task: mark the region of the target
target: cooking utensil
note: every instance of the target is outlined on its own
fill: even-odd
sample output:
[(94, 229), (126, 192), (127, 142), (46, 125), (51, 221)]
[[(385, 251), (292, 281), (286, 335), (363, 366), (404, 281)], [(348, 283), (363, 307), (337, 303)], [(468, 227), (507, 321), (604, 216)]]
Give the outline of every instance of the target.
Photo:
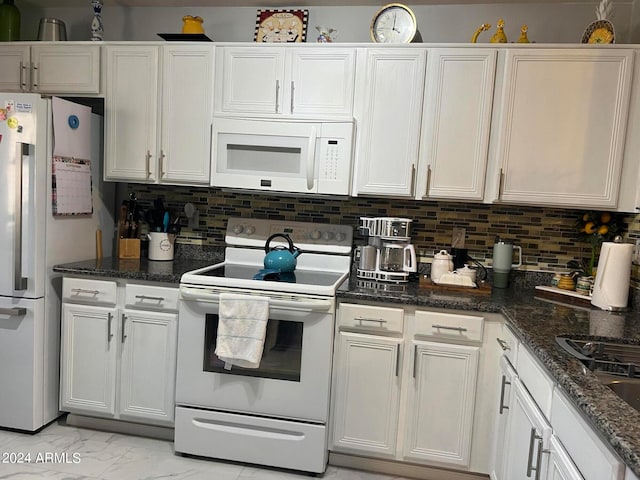
[[(281, 272), (292, 272), (296, 269), (297, 262), (296, 258), (302, 253), (298, 248), (294, 246), (293, 242), (287, 234), (281, 233), (277, 233), (269, 236), (265, 244), (265, 249), (266, 255), (264, 259), (264, 265), (265, 269), (277, 270)], [(276, 247), (272, 249), (270, 246), (271, 241), (276, 238), (282, 238), (286, 240), (288, 244), (288, 248), (281, 246)]]
[(163, 232), (165, 232), (166, 234), (169, 225), (170, 219), (170, 215), (168, 211), (165, 211), (164, 213), (163, 220), (162, 225), (163, 223)]

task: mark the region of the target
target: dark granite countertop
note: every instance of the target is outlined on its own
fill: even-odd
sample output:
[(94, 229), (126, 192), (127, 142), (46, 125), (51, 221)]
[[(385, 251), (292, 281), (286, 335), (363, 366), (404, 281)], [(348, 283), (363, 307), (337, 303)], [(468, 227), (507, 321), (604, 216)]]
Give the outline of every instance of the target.
[(581, 336), (606, 339), (626, 343), (640, 343), (640, 314), (636, 312), (612, 313), (593, 308), (571, 305), (537, 298), (535, 288), (524, 288), (494, 289), (491, 295), (471, 295), (449, 292), (443, 293), (418, 288), (417, 282), (408, 284), (396, 292), (365, 288), (352, 278), (348, 290), (339, 292), (338, 296), (341, 301), (367, 301), (500, 313), (504, 316), (521, 341), (537, 356), (551, 376), (588, 420), (602, 439), (610, 445), (636, 475), (640, 475), (640, 413), (630, 406), (609, 389), (598, 381), (595, 375), (557, 346), (554, 338), (559, 335)]
[(53, 266), (53, 271), (69, 275), (85, 275), (159, 282), (178, 285), (183, 273), (210, 265), (217, 262), (211, 259), (193, 259), (177, 258), (172, 261), (153, 261), (145, 259), (121, 259), (113, 257), (109, 257), (98, 260), (93, 259), (57, 265)]
[[(559, 335), (615, 337), (618, 342), (640, 343), (640, 312), (610, 313), (593, 308), (579, 307), (537, 298), (535, 288), (518, 286), (502, 290), (494, 289), (491, 295), (473, 295), (420, 289), (417, 282), (411, 282), (392, 291), (386, 291), (364, 287), (352, 275), (348, 289), (339, 291), (338, 299), (350, 301), (368, 301), (497, 313), (502, 314), (520, 339), (540, 360), (550, 374), (588, 420), (602, 439), (610, 445), (636, 475), (640, 475), (640, 413), (631, 407), (608, 388), (600, 383), (592, 373), (558, 347), (554, 338)], [(52, 270), (65, 274), (110, 277), (178, 284), (182, 273), (216, 263), (223, 258), (223, 252), (213, 256), (194, 259), (178, 258), (171, 262), (109, 258), (57, 265)]]

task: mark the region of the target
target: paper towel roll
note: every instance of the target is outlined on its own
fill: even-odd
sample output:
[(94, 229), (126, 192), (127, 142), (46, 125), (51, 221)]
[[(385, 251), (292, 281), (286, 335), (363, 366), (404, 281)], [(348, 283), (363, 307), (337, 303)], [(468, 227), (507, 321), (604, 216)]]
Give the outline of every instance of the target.
[(591, 303), (593, 305), (605, 310), (617, 310), (627, 308), (631, 270), (632, 258), (634, 248), (633, 244), (605, 242), (602, 245), (600, 256), (598, 263)]

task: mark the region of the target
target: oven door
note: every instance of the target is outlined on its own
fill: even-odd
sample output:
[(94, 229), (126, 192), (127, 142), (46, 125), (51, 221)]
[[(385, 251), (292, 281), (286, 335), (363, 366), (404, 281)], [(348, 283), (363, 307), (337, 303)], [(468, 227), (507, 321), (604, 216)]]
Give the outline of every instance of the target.
[(218, 304), (213, 293), (204, 300), (202, 291), (192, 296), (187, 288), (181, 287), (182, 295), (178, 341), (178, 361), (176, 395), (177, 404), (204, 408), (326, 423), (328, 415), (333, 332), (335, 303), (332, 298), (301, 298), (293, 295), (286, 299), (270, 299), (269, 317), (262, 359), (258, 369), (234, 367), (227, 371), (215, 354), (216, 337), (218, 322)]

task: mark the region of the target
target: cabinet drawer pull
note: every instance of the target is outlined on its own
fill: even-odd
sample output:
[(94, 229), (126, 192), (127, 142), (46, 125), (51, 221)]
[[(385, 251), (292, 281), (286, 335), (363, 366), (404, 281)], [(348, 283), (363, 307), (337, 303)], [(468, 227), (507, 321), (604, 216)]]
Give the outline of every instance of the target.
[(415, 380), (416, 377), (417, 363), (417, 350), (418, 346), (416, 345), (414, 345), (414, 352), (413, 367), (413, 371), (412, 376)]
[(165, 169), (165, 155), (162, 149), (160, 152), (160, 158), (161, 178), (164, 178), (166, 174)]
[(275, 108), (275, 113), (278, 113), (279, 109), (279, 94), (280, 84), (279, 80), (276, 80), (276, 89)]
[(431, 165), (427, 165), (427, 169), (426, 188), (424, 197), (428, 197), (429, 195), (430, 186), (431, 180)]
[(18, 307), (14, 307), (16, 308), (0, 308), (0, 315), (15, 316), (22, 316), (26, 315), (26, 308)]
[(294, 81), (291, 81), (291, 92), (290, 109), (290, 113), (293, 114), (294, 112), (294, 94), (295, 88)]
[(500, 399), (499, 410), (499, 414), (503, 414), (503, 412), (505, 409), (509, 410), (509, 406), (505, 405), (504, 402), (505, 393), (506, 389), (506, 385), (512, 385), (510, 384), (512, 383), (507, 381), (506, 376), (502, 375), (501, 390)]
[(151, 175), (150, 166), (151, 153), (148, 149), (145, 158), (145, 162), (146, 176), (147, 180)]
[(37, 64), (32, 64), (32, 73), (31, 82), (32, 88), (37, 90), (39, 87), (39, 65)]
[(395, 376), (398, 377), (399, 375), (400, 356), (401, 352), (400, 351), (400, 344), (397, 344), (397, 352), (396, 363)]
[(101, 291), (97, 290), (91, 290), (79, 288), (75, 288), (70, 291), (77, 293), (75, 294), (86, 294), (99, 295)]
[(381, 326), (387, 322), (386, 320), (379, 318), (380, 319), (364, 317), (359, 316), (354, 319), (358, 321), (362, 324), (362, 322), (373, 322), (381, 324), (379, 325)]
[(166, 299), (163, 297), (154, 296), (140, 295), (136, 295), (135, 298), (141, 301), (148, 300), (152, 300), (160, 302), (164, 301)]
[(121, 334), (121, 343), (125, 343), (124, 342), (127, 336), (125, 332), (125, 330), (126, 314), (123, 313), (122, 315)]
[(25, 65), (21, 60), (20, 65), (20, 86), (22, 91), (26, 91), (28, 90), (27, 85), (27, 65)]
[(498, 338), (496, 338), (497, 341), (503, 351), (507, 351), (511, 350), (511, 348), (508, 343), (508, 342), (502, 339)]
[(461, 332), (466, 332), (468, 328), (462, 327), (456, 327), (441, 325), (437, 324), (433, 324), (432, 327), (434, 329), (438, 329), (451, 330)]
[(107, 340), (108, 344), (110, 342), (112, 337), (113, 337), (112, 330), (112, 321), (113, 317), (112, 313), (108, 313), (108, 325)]
[(503, 187), (504, 175), (502, 168), (501, 168), (499, 172), (498, 185), (498, 200), (500, 200), (502, 196)]
[[(535, 428), (531, 428), (530, 441), (526, 476), (531, 477), (532, 472), (536, 471), (535, 480), (539, 480), (540, 476), (541, 458), (543, 452), (542, 437), (538, 435)], [(536, 458), (536, 466), (533, 465), (534, 449), (537, 443), (537, 447), (538, 446)]]
[(411, 169), (410, 189), (410, 196), (414, 196), (415, 192), (415, 182), (416, 172), (416, 168), (415, 164), (412, 164)]

